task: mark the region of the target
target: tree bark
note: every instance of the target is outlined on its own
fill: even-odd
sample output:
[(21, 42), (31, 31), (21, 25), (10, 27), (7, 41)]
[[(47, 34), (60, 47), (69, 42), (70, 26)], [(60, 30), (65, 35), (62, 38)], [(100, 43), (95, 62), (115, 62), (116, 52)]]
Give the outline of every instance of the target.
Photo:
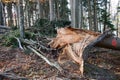
[(12, 8), (12, 3), (7, 3), (7, 7), (8, 19), (8, 26), (13, 26), (13, 21)]
[(92, 1), (94, 2), (94, 31), (98, 31), (98, 27), (97, 14), (97, 6), (96, 2), (97, 4), (97, 0)]
[(82, 28), (83, 26), (83, 9), (82, 0), (79, 0), (79, 28)]
[(79, 25), (79, 16), (78, 18), (79, 12), (79, 6), (78, 8), (79, 4), (79, 0), (72, 0), (70, 1), (71, 5), (71, 19), (72, 25), (73, 27), (77, 27), (78, 29)]
[(91, 11), (92, 13), (91, 6), (91, 0), (88, 0), (88, 16), (89, 26), (89, 30), (92, 30), (93, 29), (92, 22), (92, 15)]
[(54, 5), (53, 1), (55, 0), (49, 0), (49, 4), (50, 12), (50, 21), (53, 21), (54, 19), (54, 6), (52, 5)]
[(23, 38), (24, 38), (24, 19), (23, 6), (23, 0), (19, 0), (18, 3), (18, 9), (19, 21), (20, 33), (20, 37)]
[(110, 37), (106, 37), (95, 45), (95, 46), (105, 48), (116, 50), (120, 50), (120, 44), (119, 46), (120, 42), (120, 38), (119, 37), (109, 36)]
[[(106, 16), (107, 13), (106, 14), (105, 12), (104, 19), (104, 26), (103, 31), (105, 31), (107, 27), (106, 24), (107, 18), (107, 14)], [(107, 0), (105, 0), (105, 11), (107, 12), (107, 4)]]
[(2, 2), (0, 2), (0, 25), (3, 25), (4, 23), (3, 16), (2, 12), (3, 14), (3, 9)]

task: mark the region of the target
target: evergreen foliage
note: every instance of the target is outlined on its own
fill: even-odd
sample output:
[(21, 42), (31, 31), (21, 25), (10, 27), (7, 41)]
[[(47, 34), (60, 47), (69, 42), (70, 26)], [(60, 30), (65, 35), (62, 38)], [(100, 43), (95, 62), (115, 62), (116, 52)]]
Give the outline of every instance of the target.
[[(14, 38), (17, 37), (19, 38), (20, 36), (19, 29), (13, 29), (15, 30), (11, 30), (9, 34), (7, 34), (2, 37), (3, 43), (3, 45), (7, 46), (18, 47), (18, 43), (16, 39)], [(27, 31), (25, 33), (25, 38), (30, 39), (34, 39), (35, 38), (35, 34), (31, 32)]]
[(56, 32), (56, 30), (54, 29), (61, 27), (65, 27), (66, 25), (70, 25), (71, 22), (70, 21), (62, 20), (55, 21), (54, 19), (54, 21), (50, 21), (47, 19), (40, 19), (36, 20), (36, 21), (33, 27), (31, 28), (34, 29), (35, 34), (37, 30), (37, 33), (39, 30), (40, 35), (43, 36), (55, 36)]

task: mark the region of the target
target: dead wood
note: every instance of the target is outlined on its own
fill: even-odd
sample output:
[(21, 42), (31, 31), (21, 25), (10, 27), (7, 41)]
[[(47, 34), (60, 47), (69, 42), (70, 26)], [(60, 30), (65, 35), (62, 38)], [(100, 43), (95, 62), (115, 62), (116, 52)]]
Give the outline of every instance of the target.
[(95, 40), (91, 42), (88, 46), (93, 46), (97, 44), (99, 42), (103, 40), (106, 36), (111, 35), (112, 31), (113, 30), (110, 30), (106, 31), (102, 34)]
[[(63, 71), (62, 67), (60, 67), (60, 66), (57, 62), (48, 60), (49, 59), (42, 55), (43, 54), (45, 54), (41, 51), (37, 52), (39, 51), (37, 51), (33, 48), (29, 46), (27, 46), (27, 48), (34, 52), (36, 54), (49, 64), (50, 66), (54, 66), (56, 68), (61, 72)], [(41, 52), (42, 54), (40, 54)], [(39, 52), (40, 52), (40, 53), (39, 54)]]
[(100, 33), (98, 33), (86, 30), (78, 29), (67, 27), (63, 28), (61, 28), (57, 30), (57, 34), (56, 38), (53, 39), (49, 44), (52, 48), (57, 49), (62, 47), (65, 46), (63, 49), (62, 53), (61, 54), (58, 59), (58, 62), (61, 63), (61, 55), (63, 56), (67, 54), (67, 56), (75, 62), (79, 64), (80, 66), (80, 70), (82, 76), (83, 74), (84, 70), (84, 66), (83, 53), (84, 49), (85, 51), (86, 46), (87, 46), (91, 43), (92, 43), (91, 46), (97, 42), (95, 41), (100, 35)]
[(7, 79), (14, 80), (29, 80), (26, 78), (20, 77), (12, 73), (0, 73), (0, 80), (7, 80), (5, 79), (9, 80)]
[[(31, 39), (30, 40), (26, 39), (21, 39), (17, 38), (15, 38), (20, 40), (18, 41), (17, 39), (18, 43), (21, 42), (19, 43), (24, 43), (24, 46), (26, 46), (30, 45), (35, 47), (36, 46), (40, 48), (44, 49), (48, 51), (54, 50), (56, 49), (49, 48), (41, 44), (43, 42), (40, 43), (39, 41), (35, 41)], [(19, 47), (21, 46), (23, 45), (19, 45)], [(36, 49), (37, 49), (37, 48), (36, 47)]]
[(18, 41), (19, 47), (21, 50), (25, 50), (24, 49), (21, 44), (21, 42), (19, 38), (15, 37), (16, 40)]

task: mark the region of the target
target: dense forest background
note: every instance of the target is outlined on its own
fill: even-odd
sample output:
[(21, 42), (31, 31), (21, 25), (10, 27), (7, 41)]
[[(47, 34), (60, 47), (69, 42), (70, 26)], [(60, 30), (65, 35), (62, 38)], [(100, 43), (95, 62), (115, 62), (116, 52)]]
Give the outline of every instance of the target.
[[(112, 21), (111, 14), (110, 14), (112, 10), (111, 9), (111, 0), (1, 0), (0, 3), (0, 25), (3, 25), (11, 27), (16, 27), (20, 29), (21, 38), (22, 37), (24, 37), (24, 30), (28, 28), (36, 27), (40, 29), (41, 30), (44, 28), (48, 29), (41, 31), (47, 33), (45, 34), (49, 34), (48, 28), (49, 29), (51, 29), (51, 35), (53, 31), (54, 33), (54, 29), (59, 27), (63, 27), (66, 25), (72, 24), (71, 25), (72, 27), (86, 29), (98, 32), (103, 32), (108, 29), (113, 29), (117, 31), (118, 34), (119, 18), (119, 4), (118, 2), (117, 12), (115, 15), (114, 21)], [(114, 23), (115, 25), (112, 24)]]

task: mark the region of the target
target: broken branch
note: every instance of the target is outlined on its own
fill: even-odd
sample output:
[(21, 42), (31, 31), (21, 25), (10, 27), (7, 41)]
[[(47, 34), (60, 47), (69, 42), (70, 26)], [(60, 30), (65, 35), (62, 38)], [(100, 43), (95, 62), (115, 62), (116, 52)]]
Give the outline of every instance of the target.
[(40, 53), (31, 47), (29, 46), (27, 46), (27, 48), (34, 52), (36, 54), (40, 57), (50, 65), (55, 67), (56, 68), (61, 72), (63, 71), (62, 67), (60, 67), (60, 65), (56, 62), (51, 62), (44, 56), (39, 53), (45, 54), (41, 51), (40, 52)]

